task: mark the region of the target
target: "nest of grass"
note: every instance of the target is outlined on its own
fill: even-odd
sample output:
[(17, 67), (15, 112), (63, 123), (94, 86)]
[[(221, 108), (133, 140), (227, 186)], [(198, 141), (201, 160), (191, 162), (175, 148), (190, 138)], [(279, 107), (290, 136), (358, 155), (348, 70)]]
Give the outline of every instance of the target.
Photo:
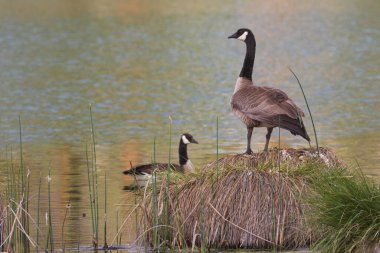
[(272, 150), (268, 153), (259, 153), (252, 155), (228, 155), (205, 166), (203, 170), (189, 175), (180, 175), (173, 173), (161, 175), (161, 180), (152, 185), (152, 190), (144, 199), (145, 214), (144, 221), (148, 232), (147, 237), (148, 241), (156, 247), (165, 243), (174, 246), (185, 247), (232, 248), (269, 249), (292, 249), (309, 246), (313, 238), (312, 231), (308, 228), (305, 213), (309, 210), (302, 200), (308, 193), (310, 179), (320, 170), (340, 162), (329, 149), (321, 148), (319, 158), (315, 150), (307, 149), (298, 150), (294, 149), (278, 150)]
[(259, 170), (263, 167), (267, 170), (267, 165), (270, 166), (276, 165), (275, 170), (281, 169), (281, 164), (285, 164), (288, 166), (297, 167), (301, 166), (305, 163), (319, 161), (329, 167), (337, 166), (343, 165), (343, 161), (341, 161), (331, 149), (323, 147), (319, 147), (319, 156), (316, 148), (304, 149), (295, 149), (291, 148), (285, 149), (279, 149), (275, 148), (270, 150), (267, 152), (261, 152), (250, 155), (242, 154), (233, 154), (225, 156), (203, 167), (202, 171), (218, 166), (222, 169), (236, 166), (240, 166), (250, 168), (255, 168)]

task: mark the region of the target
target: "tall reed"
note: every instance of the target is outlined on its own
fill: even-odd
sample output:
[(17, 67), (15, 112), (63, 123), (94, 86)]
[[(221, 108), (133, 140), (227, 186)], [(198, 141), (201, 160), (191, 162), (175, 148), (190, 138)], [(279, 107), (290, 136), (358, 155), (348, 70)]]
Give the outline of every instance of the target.
[(97, 246), (99, 239), (99, 209), (98, 188), (98, 177), (97, 170), (96, 151), (96, 147), (95, 134), (93, 120), (92, 108), (90, 104), (90, 112), (91, 126), (92, 146), (93, 144), (92, 151), (93, 149), (92, 159), (93, 177), (93, 188), (94, 186), (93, 192), (95, 196), (94, 200), (95, 206), (95, 228), (96, 238), (95, 236), (96, 242), (96, 246)]
[(216, 153), (217, 169), (217, 182), (219, 178), (219, 119), (217, 115), (216, 120)]
[(166, 180), (164, 196), (164, 203), (163, 201), (164, 206), (163, 225), (165, 225), (163, 228), (164, 231), (162, 239), (166, 242), (168, 242), (170, 238), (169, 232), (170, 234), (170, 232), (167, 226), (170, 225), (170, 215), (169, 200), (169, 196), (171, 176), (171, 152), (172, 132), (172, 119), (169, 115), (169, 143), (168, 162), (168, 166), (166, 176)]
[[(5, 205), (8, 204), (8, 200), (11, 199), (13, 187), (12, 187), (10, 170), (8, 162), (8, 155), (7, 146), (6, 148), (5, 153), (5, 157), (6, 165), (5, 163), (6, 168), (6, 172), (7, 184), (6, 190), (4, 203)], [(8, 211), (5, 207), (4, 212), (5, 210), (5, 215), (4, 219), (6, 218), (7, 223), (6, 224), (5, 229), (0, 232), (4, 234), (9, 231), (12, 223), (11, 224), (11, 219), (9, 219)], [(4, 243), (5, 238), (1, 238), (0, 236), (0, 241), (1, 245), (0, 250), (5, 251), (5, 241)], [(0, 211), (4, 211), (2, 210), (0, 210)]]
[(316, 142), (318, 157), (319, 155), (319, 146), (318, 141), (317, 134), (313, 118), (308, 102), (308, 101), (304, 92), (303, 87), (300, 81), (297, 76), (290, 67), (288, 67), (289, 71), (293, 74), (297, 81), (301, 90), (306, 104), (308, 109), (309, 115), (311, 119), (312, 124), (315, 138)]
[(91, 213), (92, 228), (93, 236), (92, 243), (94, 248), (98, 248), (99, 236), (99, 209), (98, 186), (98, 177), (96, 157), (96, 146), (94, 126), (93, 122), (92, 107), (90, 103), (89, 110), (90, 114), (91, 134), (92, 144), (92, 148), (91, 165), (89, 161), (90, 159), (88, 155), (88, 147), (86, 143), (86, 151), (87, 169), (88, 181), (89, 193)]
[(19, 142), (20, 162), (19, 169), (21, 176), (21, 195), (23, 200), (21, 206), (23, 210), (22, 214), (21, 215), (21, 224), (25, 232), (20, 234), (21, 239), (23, 247), (22, 252), (29, 252), (29, 246), (30, 248), (28, 237), (27, 239), (27, 234), (29, 234), (29, 216), (27, 215), (28, 209), (29, 186), (29, 174), (30, 173), (26, 174), (26, 169), (24, 165), (23, 156), (23, 151), (22, 132), (21, 115), (19, 115)]
[[(152, 188), (151, 186), (152, 192), (152, 206), (153, 226), (153, 246), (155, 250), (159, 248), (158, 228), (158, 218), (157, 211), (158, 207), (157, 198), (157, 179), (156, 170), (154, 170), (152, 174)], [(153, 163), (156, 164), (156, 137), (154, 137), (153, 150)]]
[(40, 232), (39, 228), (40, 224), (40, 208), (41, 192), (41, 188), (42, 182), (41, 173), (40, 171), (39, 182), (38, 190), (37, 203), (37, 226), (36, 231), (37, 243), (36, 252), (40, 251), (39, 250), (39, 240)]
[(88, 150), (88, 146), (86, 142), (86, 163), (87, 167), (88, 185), (89, 197), (91, 216), (91, 222), (93, 234), (92, 234), (94, 238), (95, 230), (95, 221), (94, 216), (95, 218), (94, 209), (93, 193), (92, 182), (92, 176), (91, 169), (89, 161)]
[(104, 180), (104, 244), (103, 248), (106, 249), (108, 248), (107, 239), (107, 175), (105, 171)]
[(47, 220), (48, 230), (46, 242), (46, 246), (45, 251), (47, 252), (49, 248), (49, 244), (50, 246), (50, 252), (54, 252), (54, 238), (53, 234), (52, 217), (51, 212), (52, 214), (51, 203), (51, 183), (52, 179), (51, 174), (51, 168), (49, 168), (48, 177), (47, 176), (48, 190), (48, 212), (46, 216)]

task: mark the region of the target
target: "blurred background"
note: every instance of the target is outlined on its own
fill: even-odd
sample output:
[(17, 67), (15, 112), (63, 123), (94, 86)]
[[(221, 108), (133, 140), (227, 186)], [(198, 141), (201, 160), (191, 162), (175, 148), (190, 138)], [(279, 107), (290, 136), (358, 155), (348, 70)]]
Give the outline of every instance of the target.
[[(91, 232), (89, 217), (86, 158), (86, 146), (91, 144), (89, 104), (92, 105), (99, 173), (102, 181), (107, 172), (110, 227), (115, 230), (115, 214), (131, 205), (134, 195), (122, 189), (134, 180), (120, 173), (132, 163), (149, 162), (153, 160), (153, 143), (156, 138), (156, 160), (167, 162), (171, 143), (171, 160), (178, 161), (177, 148), (180, 134), (188, 131), (201, 143), (189, 147), (189, 157), (198, 168), (216, 158), (216, 119), (219, 118), (219, 154), (240, 153), (245, 150), (246, 128), (231, 112), (229, 101), (244, 59), (245, 47), (242, 42), (226, 39), (239, 28), (249, 27), (256, 35), (257, 47), (253, 78), (257, 85), (276, 87), (286, 91), (306, 113), (305, 123), (314, 146), (315, 140), (307, 108), (297, 83), (287, 67), (291, 67), (301, 80), (314, 118), (320, 145), (332, 148), (349, 164), (359, 165), (366, 175), (380, 177), (380, 22), (378, 13), (380, 2), (375, 0), (333, 0), (311, 1), (284, 0), (266, 1), (190, 1), (104, 0), (78, 1), (38, 0), (34, 1), (0, 1), (0, 137), (2, 157), (11, 152), (17, 158), (19, 147), (19, 114), (21, 118), (24, 159), (31, 172), (31, 208), (34, 215), (33, 206), (39, 178), (43, 178), (43, 193), (46, 188), (45, 177), (51, 167), (54, 214), (59, 226), (69, 200), (73, 205), (65, 233), (70, 245), (78, 244), (78, 233), (84, 244), (90, 244)], [(281, 147), (308, 147), (308, 143), (300, 137), (295, 137), (286, 131), (281, 131)], [(266, 129), (254, 129), (252, 145), (254, 151), (261, 151), (264, 146)], [(123, 243), (133, 242), (135, 235), (132, 228), (124, 234)], [(278, 147), (278, 130), (274, 130), (271, 147)], [(169, 135), (170, 116), (172, 120), (172, 136)]]

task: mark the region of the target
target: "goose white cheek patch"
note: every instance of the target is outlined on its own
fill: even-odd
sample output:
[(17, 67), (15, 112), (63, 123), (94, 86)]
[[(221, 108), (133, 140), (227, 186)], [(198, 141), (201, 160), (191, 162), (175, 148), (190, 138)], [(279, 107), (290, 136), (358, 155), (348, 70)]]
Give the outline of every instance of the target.
[(237, 38), (238, 40), (245, 41), (246, 37), (248, 33), (246, 30), (242, 35)]
[(183, 143), (185, 144), (189, 144), (191, 142), (185, 137), (187, 136), (183, 135), (182, 138)]

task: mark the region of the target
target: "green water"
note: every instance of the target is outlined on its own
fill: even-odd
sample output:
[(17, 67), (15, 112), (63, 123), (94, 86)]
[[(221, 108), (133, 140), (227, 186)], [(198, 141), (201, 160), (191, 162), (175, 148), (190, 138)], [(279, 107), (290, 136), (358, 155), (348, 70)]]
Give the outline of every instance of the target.
[[(73, 206), (64, 231), (68, 246), (77, 245), (80, 233), (80, 244), (87, 245), (91, 242), (91, 226), (88, 200), (85, 147), (91, 140), (89, 110), (89, 103), (93, 106), (98, 168), (101, 182), (106, 171), (108, 182), (108, 200), (109, 242), (114, 238), (116, 228), (115, 219), (117, 210), (124, 216), (132, 204), (132, 194), (123, 191), (123, 187), (132, 183), (132, 178), (121, 175), (122, 170), (129, 167), (130, 161), (134, 164), (152, 160), (154, 136), (157, 141), (157, 160), (168, 161), (170, 115), (172, 119), (172, 159), (176, 160), (179, 135), (183, 132), (190, 132), (201, 144), (189, 147), (189, 156), (197, 167), (216, 158), (216, 117), (219, 116), (219, 152), (222, 154), (244, 152), (246, 131), (241, 122), (230, 112), (229, 100), (244, 57), (244, 44), (226, 37), (241, 27), (251, 28), (256, 35), (257, 49), (253, 76), (255, 84), (280, 88), (285, 91), (306, 111), (306, 107), (297, 84), (286, 66), (291, 66), (301, 79), (311, 107), (321, 145), (331, 147), (349, 163), (359, 163), (366, 174), (380, 176), (380, 46), (379, 0), (292, 1), (139, 1), (135, 0), (51, 1), (33, 1), (0, 1), (0, 136), (2, 153), (12, 148), (16, 157), (18, 148), (18, 115), (21, 115), (25, 160), (31, 172), (31, 212), (35, 216), (36, 191), (40, 173), (45, 180), (48, 168), (52, 168), (53, 213), (56, 241), (60, 243), (60, 227), (68, 200)], [(303, 139), (281, 131), (282, 147), (295, 147), (308, 146)], [(263, 149), (266, 130), (258, 129), (253, 132), (253, 147), (255, 151)], [(123, 243), (133, 242), (136, 236), (130, 224), (123, 236)], [(270, 146), (277, 146), (278, 133), (275, 129)], [(46, 196), (44, 192), (41, 216), (46, 212)], [(306, 127), (312, 137), (310, 118), (306, 117)], [(46, 182), (41, 190), (46, 192)]]

